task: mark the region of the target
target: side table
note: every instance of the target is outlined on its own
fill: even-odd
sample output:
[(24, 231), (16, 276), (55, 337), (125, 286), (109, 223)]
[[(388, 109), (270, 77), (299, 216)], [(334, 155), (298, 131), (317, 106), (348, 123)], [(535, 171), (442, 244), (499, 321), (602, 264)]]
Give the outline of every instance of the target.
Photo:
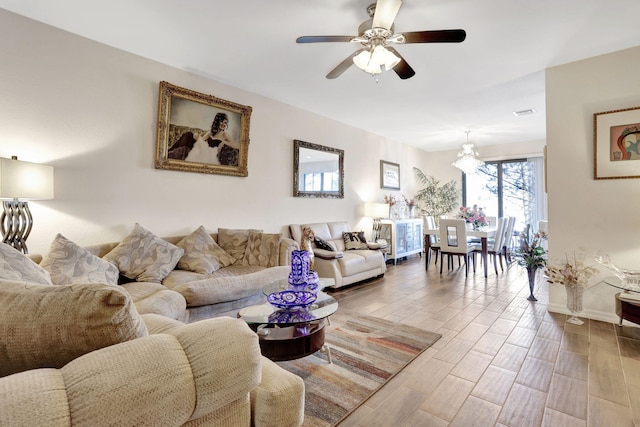
[(637, 324), (640, 324), (640, 300), (625, 299), (623, 293), (618, 293), (615, 295), (616, 301), (616, 313), (620, 319), (619, 323), (621, 326), (624, 319)]

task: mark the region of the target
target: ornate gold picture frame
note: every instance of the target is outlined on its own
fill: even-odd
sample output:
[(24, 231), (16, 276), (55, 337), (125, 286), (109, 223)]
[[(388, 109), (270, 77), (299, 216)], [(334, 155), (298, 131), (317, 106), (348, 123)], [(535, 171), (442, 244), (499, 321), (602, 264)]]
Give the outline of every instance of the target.
[(190, 172), (248, 177), (248, 156), (251, 107), (203, 94), (162, 81), (160, 86), (155, 168)]

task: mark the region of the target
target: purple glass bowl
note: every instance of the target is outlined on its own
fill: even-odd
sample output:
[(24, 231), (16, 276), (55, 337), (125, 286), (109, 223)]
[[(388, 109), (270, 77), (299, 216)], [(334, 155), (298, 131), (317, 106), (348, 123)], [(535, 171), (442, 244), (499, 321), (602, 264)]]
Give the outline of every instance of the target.
[(270, 314), (268, 319), (270, 323), (297, 323), (310, 321), (315, 319), (314, 315), (308, 311), (304, 309), (296, 309), (292, 310), (286, 309), (280, 309)]
[(266, 300), (273, 306), (281, 308), (301, 308), (309, 306), (316, 300), (317, 296), (312, 292), (307, 291), (285, 290), (283, 291), (275, 292), (268, 295)]

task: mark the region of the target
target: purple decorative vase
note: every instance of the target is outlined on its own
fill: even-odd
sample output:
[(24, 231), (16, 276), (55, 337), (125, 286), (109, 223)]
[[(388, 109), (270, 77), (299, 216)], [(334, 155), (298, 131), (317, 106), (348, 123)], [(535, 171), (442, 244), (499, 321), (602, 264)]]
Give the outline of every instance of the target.
[(288, 278), (288, 283), (291, 285), (302, 285), (306, 284), (309, 275), (310, 269), (310, 263), (309, 252), (302, 250), (293, 250), (291, 257), (291, 271)]

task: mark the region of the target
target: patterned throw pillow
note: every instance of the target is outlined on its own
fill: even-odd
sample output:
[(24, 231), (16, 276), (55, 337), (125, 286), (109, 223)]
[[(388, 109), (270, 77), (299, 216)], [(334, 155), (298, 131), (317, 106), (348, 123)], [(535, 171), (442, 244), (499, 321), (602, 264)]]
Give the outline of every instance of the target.
[(50, 274), (44, 269), (29, 258), (11, 246), (0, 242), (0, 280), (12, 280), (45, 285), (52, 285)]
[(116, 265), (121, 273), (126, 277), (137, 281), (160, 282), (173, 270), (184, 253), (184, 250), (156, 236), (136, 223), (131, 233), (123, 239), (121, 243), (102, 258)]
[(50, 273), (52, 283), (56, 285), (79, 284), (106, 284), (117, 285), (119, 276), (119, 269), (113, 264), (104, 260), (66, 238), (60, 234), (57, 234), (52, 243), (48, 252), (39, 265)]
[(2, 345), (2, 363), (0, 363), (0, 377), (36, 368), (59, 368), (80, 356), (95, 350), (148, 335), (145, 324), (136, 309), (130, 296), (125, 290), (118, 286), (94, 284), (78, 284), (57, 286), (34, 284), (12, 281), (4, 281), (0, 286), (0, 341)]
[(219, 269), (231, 265), (237, 260), (222, 249), (206, 231), (204, 227), (200, 227), (184, 238), (175, 245), (184, 250), (184, 254), (176, 266), (180, 269), (190, 271), (202, 274), (210, 274)]
[(368, 247), (364, 233), (364, 231), (357, 232), (343, 232), (343, 239), (345, 246), (345, 250), (351, 250), (368, 249)]
[(218, 244), (229, 254), (235, 258), (238, 264), (242, 264), (245, 254), (250, 231), (261, 233), (263, 230), (235, 229), (218, 228)]
[(272, 234), (250, 231), (249, 234), (247, 246), (243, 261), (243, 265), (268, 267), (279, 266), (279, 244), (281, 237), (281, 233)]
[(329, 251), (334, 251), (334, 248), (325, 240), (321, 238), (316, 236), (315, 239), (315, 243), (318, 248)]

